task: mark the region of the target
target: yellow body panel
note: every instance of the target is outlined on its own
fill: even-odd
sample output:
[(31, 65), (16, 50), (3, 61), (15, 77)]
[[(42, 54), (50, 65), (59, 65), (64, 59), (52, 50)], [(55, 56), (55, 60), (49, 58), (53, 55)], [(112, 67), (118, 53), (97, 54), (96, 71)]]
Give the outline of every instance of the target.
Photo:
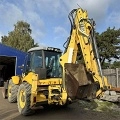
[(19, 84), (20, 82), (20, 78), (17, 76), (12, 76), (12, 82), (15, 84)]
[(29, 73), (27, 73), (29, 74), (25, 76), (22, 81), (25, 81), (32, 85), (33, 84), (33, 80), (37, 79), (37, 85), (49, 85), (54, 84), (54, 85), (58, 84), (62, 84), (62, 78), (52, 78), (40, 80), (39, 81), (37, 77), (36, 79), (37, 75), (35, 73), (31, 72)]
[(66, 104), (67, 100), (67, 96), (68, 98), (66, 90), (63, 90), (62, 93), (62, 99), (61, 97), (62, 101), (61, 105), (62, 105)]
[[(49, 89), (48, 87), (49, 91), (48, 104), (54, 104), (55, 103), (57, 105), (64, 105), (66, 103), (67, 99), (67, 92), (66, 91), (62, 89), (61, 85), (51, 85), (50, 87), (49, 85)], [(61, 94), (58, 94), (53, 92), (51, 92), (55, 90), (57, 91)]]
[(62, 84), (62, 79), (60, 78), (49, 78), (51, 79), (39, 80), (38, 81), (38, 85), (55, 85)]
[(40, 102), (47, 101), (48, 100), (44, 94), (38, 94), (36, 97), (36, 102)]
[[(29, 72), (31, 73), (27, 73), (29, 74), (25, 76), (22, 81), (24, 81), (25, 83), (25, 81), (32, 85), (31, 94), (31, 106), (35, 105), (36, 103), (48, 101), (48, 104), (54, 104), (54, 103), (62, 105), (63, 103), (64, 105), (67, 99), (67, 94), (65, 90), (62, 90), (62, 78), (53, 78), (42, 80), (38, 80), (38, 75), (32, 72)], [(48, 90), (47, 88), (49, 94), (48, 95), (48, 100), (44, 94), (39, 92), (39, 87), (42, 86), (46, 86), (47, 84), (48, 88)], [(52, 96), (59, 96), (59, 94), (53, 94), (51, 91), (54, 90), (59, 90), (60, 92), (61, 97), (60, 98), (59, 100), (53, 99), (52, 100)], [(21, 102), (21, 105), (23, 105), (25, 104)]]
[(29, 75), (24, 76), (22, 80), (23, 81), (25, 81), (32, 85), (32, 78), (34, 77), (35, 73), (31, 72), (29, 73), (27, 74)]

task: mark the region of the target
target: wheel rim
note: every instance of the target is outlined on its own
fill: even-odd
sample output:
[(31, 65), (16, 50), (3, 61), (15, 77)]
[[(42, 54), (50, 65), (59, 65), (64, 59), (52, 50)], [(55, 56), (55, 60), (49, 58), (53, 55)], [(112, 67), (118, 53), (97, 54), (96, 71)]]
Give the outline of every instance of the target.
[(11, 97), (11, 85), (8, 85), (8, 97)]
[(20, 103), (20, 107), (23, 108), (25, 107), (25, 101), (26, 103), (25, 98), (25, 91), (23, 90), (21, 90), (19, 96), (20, 94), (19, 99)]

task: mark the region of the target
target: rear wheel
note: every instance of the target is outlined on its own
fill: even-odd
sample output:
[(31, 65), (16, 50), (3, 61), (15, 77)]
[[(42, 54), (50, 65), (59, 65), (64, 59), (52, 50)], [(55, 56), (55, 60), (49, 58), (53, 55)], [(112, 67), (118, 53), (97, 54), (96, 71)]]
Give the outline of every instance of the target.
[(31, 90), (31, 85), (26, 82), (22, 83), (19, 87), (19, 88), (17, 96), (17, 103), (19, 112), (23, 115), (29, 115), (33, 113), (33, 110), (31, 110), (30, 105)]
[(19, 85), (14, 84), (11, 79), (10, 81), (9, 79), (8, 90), (8, 101), (11, 103), (15, 103), (17, 100), (17, 94), (19, 86)]
[(7, 88), (6, 90), (3, 86), (2, 92), (3, 98), (6, 99), (7, 97)]

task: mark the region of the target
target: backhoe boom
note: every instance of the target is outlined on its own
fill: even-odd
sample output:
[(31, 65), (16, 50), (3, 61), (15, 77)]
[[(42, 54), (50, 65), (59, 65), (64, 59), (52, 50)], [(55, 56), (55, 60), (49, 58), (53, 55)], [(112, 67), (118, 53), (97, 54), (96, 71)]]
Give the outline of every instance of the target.
[[(88, 18), (88, 16), (87, 11), (82, 10), (84, 9), (79, 8), (79, 9), (74, 10), (69, 14), (69, 18), (71, 22), (71, 31), (70, 36), (68, 40), (68, 42), (66, 46), (65, 53), (61, 56), (60, 61), (61, 64), (64, 69), (63, 68), (63, 73), (64, 75), (65, 74), (64, 67), (65, 63), (71, 63), (75, 64), (77, 60), (78, 54), (78, 50), (79, 52), (81, 48), (83, 59), (84, 57), (84, 62), (86, 69), (86, 71), (90, 73), (92, 76), (95, 82), (99, 83), (100, 87), (100, 88), (96, 95), (97, 96), (101, 93), (103, 89), (107, 89), (110, 88), (110, 85), (108, 85), (107, 80), (102, 74), (102, 72), (99, 59), (95, 40), (94, 35), (94, 22), (93, 20)], [(65, 77), (63, 78), (65, 81)]]

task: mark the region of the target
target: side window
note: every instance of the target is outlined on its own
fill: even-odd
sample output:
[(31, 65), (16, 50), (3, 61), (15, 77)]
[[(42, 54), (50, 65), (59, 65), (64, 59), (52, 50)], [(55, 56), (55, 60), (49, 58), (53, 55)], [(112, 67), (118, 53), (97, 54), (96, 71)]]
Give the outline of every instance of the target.
[(47, 61), (45, 61), (46, 65), (47, 68), (48, 66), (48, 58), (47, 56), (45, 60)]
[(34, 58), (34, 62), (33, 62), (35, 67), (41, 67), (42, 69), (42, 56), (40, 55), (36, 55), (35, 53)]
[(32, 53), (34, 54), (31, 55), (31, 64), (30, 65), (31, 71), (36, 71), (34, 70), (38, 67), (42, 67), (41, 68), (43, 67), (42, 58), (42, 52), (40, 51), (36, 51)]
[(29, 71), (30, 67), (30, 63), (31, 53), (30, 53), (25, 57), (24, 66), (23, 73), (27, 73)]
[(55, 56), (48, 56), (45, 58), (46, 66), (46, 67), (55, 66)]

